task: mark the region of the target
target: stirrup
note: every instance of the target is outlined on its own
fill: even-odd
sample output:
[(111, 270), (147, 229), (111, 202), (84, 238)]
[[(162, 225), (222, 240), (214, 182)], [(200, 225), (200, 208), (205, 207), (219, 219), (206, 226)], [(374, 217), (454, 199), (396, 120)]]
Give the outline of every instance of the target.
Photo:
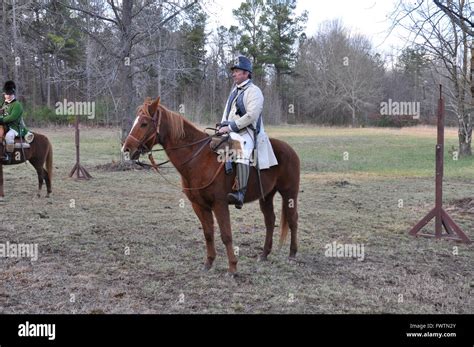
[(239, 190), (240, 191), (238, 191), (234, 193), (229, 193), (227, 196), (229, 205), (230, 204), (234, 204), (237, 209), (241, 209), (243, 207), (244, 201), (245, 196), (244, 193)]

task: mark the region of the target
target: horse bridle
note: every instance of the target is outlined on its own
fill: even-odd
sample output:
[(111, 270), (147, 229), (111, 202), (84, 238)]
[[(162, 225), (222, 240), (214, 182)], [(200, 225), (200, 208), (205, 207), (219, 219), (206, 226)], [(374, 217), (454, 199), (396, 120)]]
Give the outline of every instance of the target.
[[(161, 122), (161, 116), (162, 114), (160, 110), (158, 106), (152, 117), (144, 113), (137, 115), (137, 117), (147, 117), (152, 120), (153, 124), (152, 132), (151, 136), (145, 137), (145, 140), (138, 140), (131, 133), (127, 136), (137, 144), (137, 149), (141, 155), (142, 154), (147, 153), (152, 151), (152, 147), (156, 144), (156, 139), (159, 135), (159, 131)], [(153, 138), (152, 144), (150, 148), (145, 144)]]
[[(153, 151), (164, 151), (165, 148), (154, 150), (146, 146), (146, 143), (153, 138), (153, 146), (156, 142), (156, 136), (158, 138), (162, 116), (161, 109), (158, 113), (158, 107), (152, 117), (144, 113), (136, 117), (142, 116), (149, 117), (152, 119), (154, 125), (153, 129), (153, 133), (144, 140), (141, 141), (137, 139), (130, 133), (128, 137), (138, 144), (137, 149), (143, 148), (147, 152), (149, 152), (149, 158), (151, 165), (140, 162), (139, 159), (134, 162), (143, 167), (150, 167), (158, 173), (169, 183), (173, 185), (167, 178), (160, 173), (159, 167), (169, 162), (170, 160), (157, 164), (153, 157)], [(213, 136), (219, 136), (217, 129), (209, 128), (216, 131), (214, 135), (206, 137), (195, 142), (175, 147), (168, 148), (168, 150), (175, 150), (191, 146), (202, 143), (202, 144), (192, 156), (179, 165), (182, 166), (187, 163), (198, 157), (205, 147), (211, 141)], [(223, 161), (210, 181), (206, 184), (200, 187), (184, 187), (183, 190), (199, 190), (207, 188), (208, 186), (212, 184), (224, 166), (225, 162)], [(140, 150), (140, 154), (145, 153)]]
[[(130, 133), (128, 137), (136, 143), (140, 154), (149, 153), (148, 157), (152, 165), (145, 164), (136, 159), (136, 163), (141, 166), (151, 166), (157, 173), (159, 167), (169, 162), (169, 160), (158, 164), (156, 164), (152, 154), (155, 151), (164, 151), (164, 148), (153, 150), (152, 147), (157, 143), (156, 139), (158, 136), (158, 144), (159, 142), (159, 132), (161, 123), (162, 115), (161, 109), (160, 112), (158, 106), (152, 117), (144, 113), (137, 115), (138, 118), (142, 116), (151, 118), (153, 122), (153, 133), (144, 140), (139, 140)], [(212, 137), (209, 136), (192, 143), (187, 144), (180, 146), (168, 148), (168, 150), (174, 150), (184, 148), (198, 144), (202, 143), (201, 147), (189, 158), (179, 165), (181, 166), (186, 164), (198, 156), (202, 152), (206, 145), (211, 141)], [(153, 138), (151, 149), (145, 144)], [(218, 136), (217, 132), (212, 136)]]

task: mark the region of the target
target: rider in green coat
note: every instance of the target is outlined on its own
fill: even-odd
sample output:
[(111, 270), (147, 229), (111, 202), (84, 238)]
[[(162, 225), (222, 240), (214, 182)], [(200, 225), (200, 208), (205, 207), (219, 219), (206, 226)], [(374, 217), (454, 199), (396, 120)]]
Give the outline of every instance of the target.
[(6, 132), (5, 138), (6, 146), (6, 152), (11, 154), (14, 150), (14, 140), (16, 136), (25, 136), (28, 132), (23, 120), (23, 105), (15, 98), (16, 87), (14, 81), (7, 81), (5, 84), (3, 89), (4, 93), (4, 101), (0, 105), (0, 125), (4, 125)]

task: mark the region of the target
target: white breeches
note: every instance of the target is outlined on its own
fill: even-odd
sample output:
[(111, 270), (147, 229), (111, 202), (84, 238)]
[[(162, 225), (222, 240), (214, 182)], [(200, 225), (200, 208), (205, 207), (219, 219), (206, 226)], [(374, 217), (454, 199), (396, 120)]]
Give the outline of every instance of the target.
[(15, 137), (19, 135), (18, 132), (13, 129), (11, 129), (6, 133), (5, 138), (5, 140), (6, 144), (14, 144), (14, 141)]
[(245, 131), (240, 134), (235, 132), (230, 132), (229, 134), (232, 140), (235, 140), (240, 142), (242, 150), (240, 153), (237, 153), (235, 162), (244, 164), (249, 165), (252, 154), (254, 148), (253, 135), (250, 134), (251, 131)]

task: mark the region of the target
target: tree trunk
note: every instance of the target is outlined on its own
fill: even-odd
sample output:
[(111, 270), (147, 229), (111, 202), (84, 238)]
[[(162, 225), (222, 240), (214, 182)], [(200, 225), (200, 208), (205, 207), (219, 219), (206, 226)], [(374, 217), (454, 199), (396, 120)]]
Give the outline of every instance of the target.
[(351, 105), (352, 119), (352, 128), (355, 128), (356, 126), (356, 116), (355, 107), (352, 107)]
[(121, 60), (119, 63), (120, 97), (120, 110), (122, 122), (121, 123), (122, 140), (124, 141), (130, 130), (133, 119), (132, 109), (134, 100), (133, 82), (131, 64), (131, 53), (132, 43), (131, 30), (132, 18), (133, 0), (124, 0), (122, 7), (122, 25), (121, 40), (120, 44), (122, 48), (121, 55)]
[(459, 157), (473, 156), (472, 155), (472, 149), (471, 145), (472, 141), (472, 126), (470, 129), (466, 134), (460, 131), (459, 134)]
[(16, 14), (16, 0), (12, 0), (12, 26), (13, 46), (12, 44), (13, 49), (14, 69), (14, 75), (13, 77), (14, 81), (18, 82), (18, 69), (17, 60), (18, 56), (17, 45), (17, 35)]
[[(458, 129), (459, 151), (459, 157), (471, 156), (472, 154), (471, 146), (472, 134), (472, 128), (471, 117), (467, 110), (465, 98), (468, 91), (469, 75), (467, 65), (469, 47), (466, 32), (462, 31), (460, 39), (456, 30), (456, 25), (453, 20), (451, 20), (454, 34), (454, 44), (455, 50), (451, 59), (453, 64), (452, 79), (454, 83), (456, 100), (458, 105), (457, 109), (458, 117)], [(463, 60), (461, 68), (461, 71), (458, 71), (457, 64), (457, 52), (460, 47), (463, 51)], [(448, 7), (452, 8), (453, 4), (452, 0), (448, 1)], [(460, 5), (462, 10), (464, 7), (464, 1)], [(471, 54), (472, 52), (472, 45), (471, 47)]]
[[(2, 26), (3, 34), (7, 36), (7, 18), (6, 1), (2, 1)], [(8, 68), (6, 52), (2, 52), (2, 66), (3, 80), (7, 80), (8, 78)]]
[(472, 146), (471, 148), (472, 140), (472, 120), (471, 113), (474, 112), (474, 38), (471, 41), (471, 48), (470, 71), (470, 80), (471, 102), (471, 109), (467, 116), (467, 126), (464, 134), (459, 133), (459, 153), (460, 157), (465, 156), (472, 156)]
[(47, 65), (47, 104), (48, 107), (51, 107), (51, 71), (49, 55), (48, 53), (48, 58), (46, 63)]

